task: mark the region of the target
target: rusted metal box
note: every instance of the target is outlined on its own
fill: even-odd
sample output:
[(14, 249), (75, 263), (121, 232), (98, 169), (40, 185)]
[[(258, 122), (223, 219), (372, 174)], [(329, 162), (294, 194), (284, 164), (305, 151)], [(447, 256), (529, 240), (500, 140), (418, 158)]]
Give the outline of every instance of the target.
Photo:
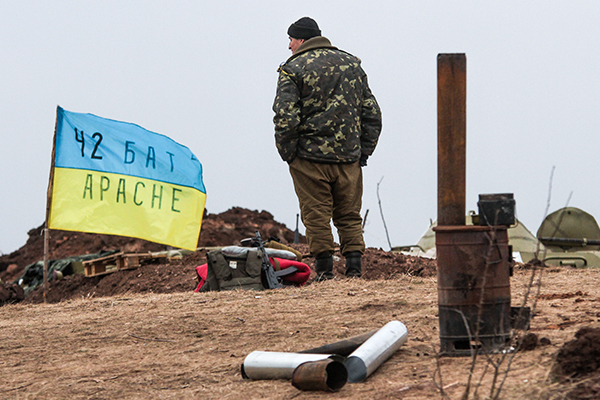
[(479, 225), (484, 226), (510, 226), (515, 224), (515, 201), (512, 193), (505, 193), (501, 194), (480, 194), (478, 203), (479, 221)]

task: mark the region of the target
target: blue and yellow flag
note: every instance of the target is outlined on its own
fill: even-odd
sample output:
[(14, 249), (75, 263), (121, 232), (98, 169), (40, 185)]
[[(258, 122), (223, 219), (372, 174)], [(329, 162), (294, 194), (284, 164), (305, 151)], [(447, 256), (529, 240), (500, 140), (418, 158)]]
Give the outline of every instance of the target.
[(53, 229), (109, 234), (139, 238), (191, 250), (196, 250), (206, 199), (206, 192), (202, 178), (202, 165), (188, 148), (163, 135), (148, 131), (134, 124), (105, 119), (94, 115), (70, 112), (58, 107), (57, 111), (54, 174), (48, 228)]

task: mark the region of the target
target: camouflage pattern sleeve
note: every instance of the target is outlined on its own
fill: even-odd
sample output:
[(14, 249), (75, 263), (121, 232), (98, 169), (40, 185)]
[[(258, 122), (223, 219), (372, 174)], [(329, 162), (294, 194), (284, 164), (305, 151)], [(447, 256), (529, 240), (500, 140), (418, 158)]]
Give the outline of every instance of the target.
[(301, 116), (300, 95), (299, 90), (290, 73), (284, 70), (284, 65), (279, 70), (280, 72), (277, 87), (277, 93), (274, 101), (273, 108), (275, 115), (273, 119), (275, 126), (275, 139), (277, 148), (280, 155), (283, 160), (289, 163), (293, 161), (296, 156), (299, 137), (298, 128), (301, 121)]
[(361, 67), (361, 72), (363, 75), (363, 97), (361, 106), (361, 129), (362, 133), (361, 138), (361, 153), (369, 156), (374, 152), (382, 127), (382, 117), (380, 108), (368, 85), (367, 77)]
[(276, 143), (279, 153), (283, 160), (289, 163), (297, 157), (313, 162), (338, 163), (351, 163), (358, 162), (362, 156), (370, 156), (376, 147), (382, 126), (380, 109), (367, 84), (367, 77), (360, 65), (360, 59), (346, 52), (331, 47), (317, 47), (295, 54), (280, 67), (276, 98), (273, 105)]

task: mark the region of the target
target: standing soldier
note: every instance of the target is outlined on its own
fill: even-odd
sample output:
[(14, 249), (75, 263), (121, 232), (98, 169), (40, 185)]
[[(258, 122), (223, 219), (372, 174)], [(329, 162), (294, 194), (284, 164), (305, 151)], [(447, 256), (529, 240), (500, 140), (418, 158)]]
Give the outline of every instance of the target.
[(380, 109), (367, 83), (367, 77), (360, 64), (360, 59), (331, 45), (330, 41), (322, 36), (316, 21), (304, 16), (288, 28), (292, 56), (280, 66), (276, 97), (273, 105), (276, 143), (280, 155), (288, 164), (300, 206), (302, 222), (305, 226), (311, 255), (315, 257), (316, 280), (320, 281), (333, 278), (333, 261), (334, 243), (330, 223), (331, 219), (339, 232), (341, 254), (346, 258), (346, 277), (360, 277), (362, 273), (361, 258), (365, 248), (362, 230), (361, 206), (363, 188), (361, 167), (367, 166), (367, 159), (375, 149), (382, 126)]

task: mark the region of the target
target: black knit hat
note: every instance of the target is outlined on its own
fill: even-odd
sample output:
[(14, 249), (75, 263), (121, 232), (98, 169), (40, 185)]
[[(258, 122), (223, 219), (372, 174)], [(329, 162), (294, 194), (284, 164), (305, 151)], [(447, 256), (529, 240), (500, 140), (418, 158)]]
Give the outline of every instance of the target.
[(312, 18), (306, 17), (301, 18), (290, 26), (287, 32), (289, 37), (297, 39), (309, 39), (317, 36), (321, 36), (321, 32), (315, 20), (312, 19)]

